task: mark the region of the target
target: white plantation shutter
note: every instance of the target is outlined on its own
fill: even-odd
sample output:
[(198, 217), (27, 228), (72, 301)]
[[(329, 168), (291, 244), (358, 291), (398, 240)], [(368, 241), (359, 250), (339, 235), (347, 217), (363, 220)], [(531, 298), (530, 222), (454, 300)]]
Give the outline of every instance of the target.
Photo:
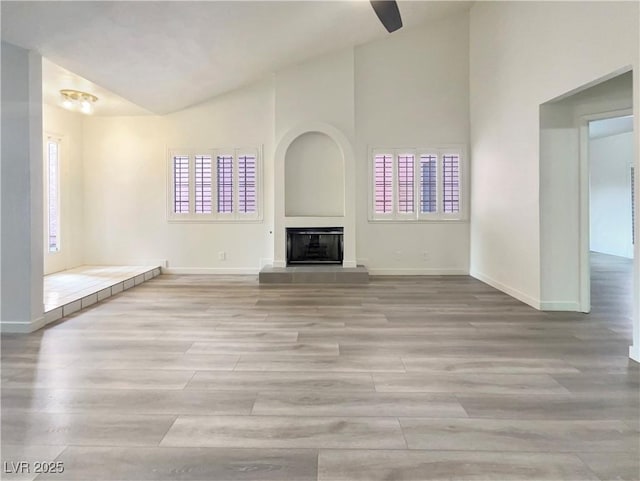
[(209, 155), (195, 155), (195, 212), (198, 214), (209, 214), (212, 210), (212, 157)]
[(175, 222), (253, 222), (261, 220), (260, 194), (261, 166), (260, 149), (246, 148), (199, 149), (170, 149), (168, 157), (168, 220)]
[(460, 210), (460, 156), (457, 154), (444, 154), (442, 157), (442, 186), (443, 198), (442, 205), (444, 213), (458, 213)]
[(255, 213), (257, 208), (257, 159), (255, 155), (240, 155), (238, 158), (238, 212), (244, 214), (251, 213)]
[(420, 196), (420, 213), (435, 213), (437, 210), (437, 156), (434, 154), (422, 154), (420, 157), (420, 184), (419, 188)]
[(374, 212), (377, 214), (391, 214), (393, 207), (393, 155), (389, 154), (379, 154), (374, 156)]
[(415, 156), (412, 154), (402, 154), (397, 156), (398, 199), (398, 212), (402, 214), (414, 212), (414, 198), (415, 194), (414, 183), (414, 172)]
[(185, 155), (177, 155), (173, 157), (173, 176), (172, 180), (173, 186), (173, 213), (189, 213), (189, 156)]
[(383, 148), (371, 150), (371, 183), (369, 220), (415, 221), (464, 220), (465, 214), (463, 191), (464, 145), (451, 145), (438, 148), (411, 148), (391, 149)]
[(217, 155), (217, 213), (233, 213), (233, 156), (229, 155)]

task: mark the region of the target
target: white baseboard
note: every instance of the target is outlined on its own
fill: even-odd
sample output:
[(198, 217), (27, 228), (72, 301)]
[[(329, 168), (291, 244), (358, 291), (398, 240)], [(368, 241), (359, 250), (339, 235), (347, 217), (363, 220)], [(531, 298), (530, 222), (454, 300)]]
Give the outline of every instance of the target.
[(122, 265), (143, 266), (159, 266), (163, 268), (166, 268), (169, 262), (165, 259), (131, 259)]
[(540, 301), (540, 309), (544, 311), (561, 311), (580, 312), (580, 303), (572, 301)]
[(260, 269), (267, 266), (272, 266), (274, 261), (273, 260), (272, 258), (261, 258), (260, 261)]
[(20, 322), (4, 321), (0, 322), (0, 331), (4, 333), (20, 333), (25, 334), (33, 332), (39, 329), (45, 325), (45, 318), (44, 316), (29, 322)]
[(541, 303), (539, 299), (536, 299), (518, 290), (493, 279), (486, 275), (476, 271), (470, 272), (470, 276), (475, 278), (495, 288), (536, 309), (541, 310)]
[(422, 276), (445, 275), (470, 275), (466, 269), (450, 268), (379, 268), (364, 266), (368, 269), (370, 275), (378, 275), (383, 276), (387, 275), (410, 276)]
[(256, 275), (260, 272), (258, 268), (206, 268), (184, 267), (174, 267), (172, 268), (162, 268), (162, 273), (167, 274), (188, 275), (192, 274), (201, 275), (218, 275), (222, 274), (235, 275)]

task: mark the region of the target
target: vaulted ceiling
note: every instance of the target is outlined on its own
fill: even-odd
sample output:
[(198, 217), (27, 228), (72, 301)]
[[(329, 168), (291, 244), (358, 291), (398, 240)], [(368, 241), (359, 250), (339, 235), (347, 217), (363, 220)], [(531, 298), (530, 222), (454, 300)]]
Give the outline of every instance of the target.
[[(30, 50), (35, 50), (55, 64), (149, 111), (160, 114), (178, 110), (247, 84), (281, 68), (330, 51), (357, 45), (389, 35), (380, 23), (367, 0), (349, 1), (121, 1), (43, 1), (1, 1), (2, 40)], [(470, 8), (468, 2), (399, 1), (405, 29)]]

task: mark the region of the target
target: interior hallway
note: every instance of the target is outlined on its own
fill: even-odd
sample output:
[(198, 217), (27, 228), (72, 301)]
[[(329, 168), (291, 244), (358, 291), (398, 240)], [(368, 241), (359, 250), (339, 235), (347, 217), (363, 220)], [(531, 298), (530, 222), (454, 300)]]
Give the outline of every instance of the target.
[(34, 334), (2, 336), (2, 461), (63, 461), (64, 474), (40, 475), (37, 479), (108, 480), (383, 480), (462, 479), (469, 475), (504, 480), (544, 480), (637, 479), (640, 431), (638, 394), (640, 370), (627, 356), (630, 338), (628, 263), (595, 255), (593, 267), (593, 310), (591, 314), (539, 312), (467, 276), (374, 278), (370, 284), (349, 286), (259, 285), (254, 276), (160, 276)]

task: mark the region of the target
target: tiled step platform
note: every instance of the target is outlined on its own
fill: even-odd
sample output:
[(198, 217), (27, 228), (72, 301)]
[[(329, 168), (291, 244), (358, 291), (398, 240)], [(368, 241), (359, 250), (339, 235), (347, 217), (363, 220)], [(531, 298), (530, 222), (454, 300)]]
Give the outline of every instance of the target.
[(76, 268), (44, 276), (45, 325), (55, 321), (130, 288), (140, 284), (157, 276), (162, 272), (159, 266), (81, 266)]
[(332, 283), (365, 284), (369, 282), (369, 273), (365, 266), (358, 266), (354, 268), (346, 268), (339, 265), (332, 265), (328, 266), (318, 265), (305, 265), (303, 266), (288, 266), (283, 268), (267, 266), (262, 269), (259, 273), (259, 283), (264, 284), (289, 284)]

